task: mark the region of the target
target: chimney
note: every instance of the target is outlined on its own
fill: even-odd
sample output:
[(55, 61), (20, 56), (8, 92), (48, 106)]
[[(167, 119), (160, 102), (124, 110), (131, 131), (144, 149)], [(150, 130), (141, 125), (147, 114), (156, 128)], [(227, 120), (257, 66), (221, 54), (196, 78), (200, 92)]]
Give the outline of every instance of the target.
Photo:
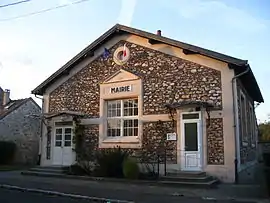
[(161, 30), (157, 30), (157, 35), (160, 36), (161, 36)]
[(5, 106), (8, 102), (9, 104), (10, 98), (10, 90), (9, 89), (5, 89), (3, 96), (3, 103), (1, 103)]

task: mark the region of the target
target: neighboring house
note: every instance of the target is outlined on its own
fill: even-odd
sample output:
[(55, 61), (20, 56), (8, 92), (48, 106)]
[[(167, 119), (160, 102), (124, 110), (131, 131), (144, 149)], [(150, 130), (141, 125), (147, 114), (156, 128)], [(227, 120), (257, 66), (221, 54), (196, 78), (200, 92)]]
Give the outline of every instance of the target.
[(41, 152), (41, 165), (69, 165), (75, 162), (75, 153), (72, 149), (72, 132), (73, 125), (72, 118), (77, 115), (87, 115), (81, 122), (86, 126), (85, 135), (86, 146), (90, 146), (97, 148), (110, 148), (118, 146), (135, 151), (158, 147), (162, 135), (156, 133), (155, 123), (161, 120), (167, 133), (176, 133), (167, 138), (168, 149), (167, 170), (176, 171), (204, 171), (217, 177), (226, 182), (233, 182), (236, 174), (240, 174), (250, 165), (256, 163), (257, 137), (256, 120), (254, 108), (254, 102), (263, 102), (263, 98), (255, 78), (247, 61), (243, 60), (177, 41), (161, 36), (161, 30), (154, 34), (117, 24), (82, 51), (32, 91), (33, 94), (43, 96), (43, 113), (47, 118), (51, 118), (43, 128)]
[(15, 142), (17, 147), (16, 152), (14, 163), (19, 164), (37, 164), (38, 158), (39, 144), (41, 124), (40, 120), (41, 110), (40, 106), (31, 98), (12, 100), (10, 98), (10, 90), (4, 90), (0, 88), (0, 99), (1, 103), (0, 110), (0, 140), (11, 141)]

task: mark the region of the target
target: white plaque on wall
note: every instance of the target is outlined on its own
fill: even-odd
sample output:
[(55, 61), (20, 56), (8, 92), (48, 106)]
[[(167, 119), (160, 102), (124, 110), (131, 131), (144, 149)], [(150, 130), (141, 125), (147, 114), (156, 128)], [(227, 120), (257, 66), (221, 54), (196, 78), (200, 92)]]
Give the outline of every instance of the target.
[(112, 87), (110, 89), (110, 93), (114, 93), (127, 92), (131, 92), (132, 90), (132, 89), (131, 85), (125, 85), (127, 86)]
[(173, 141), (177, 140), (177, 138), (176, 133), (167, 133), (167, 140), (169, 141)]

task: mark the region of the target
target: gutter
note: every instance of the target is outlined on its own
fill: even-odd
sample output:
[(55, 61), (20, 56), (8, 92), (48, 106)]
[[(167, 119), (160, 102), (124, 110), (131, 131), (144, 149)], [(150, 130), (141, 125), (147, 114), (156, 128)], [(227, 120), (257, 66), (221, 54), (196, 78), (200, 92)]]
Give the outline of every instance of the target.
[[(39, 146), (40, 144), (39, 149), (40, 150), (41, 150), (39, 155), (38, 156), (38, 161), (37, 165), (40, 165), (41, 163), (41, 159), (42, 145), (42, 141), (43, 127), (43, 123), (42, 119), (44, 118), (41, 117), (40, 123), (41, 121), (40, 130), (40, 139)], [(43, 107), (44, 99), (40, 97), (38, 97), (35, 93), (35, 97), (42, 100), (42, 109), (41, 113), (43, 111)]]
[(232, 84), (233, 102), (233, 107), (234, 119), (234, 123), (233, 128), (234, 126), (235, 140), (235, 157), (234, 161), (235, 167), (235, 184), (238, 184), (238, 171), (239, 163), (238, 156), (240, 156), (240, 154), (238, 154), (238, 145), (240, 148), (239, 131), (239, 126), (237, 120), (238, 122), (238, 112), (236, 92), (237, 90), (236, 79), (244, 75), (250, 71), (251, 70), (249, 65), (247, 64), (244, 65), (248, 68), (245, 71), (239, 74), (234, 76), (232, 79)]

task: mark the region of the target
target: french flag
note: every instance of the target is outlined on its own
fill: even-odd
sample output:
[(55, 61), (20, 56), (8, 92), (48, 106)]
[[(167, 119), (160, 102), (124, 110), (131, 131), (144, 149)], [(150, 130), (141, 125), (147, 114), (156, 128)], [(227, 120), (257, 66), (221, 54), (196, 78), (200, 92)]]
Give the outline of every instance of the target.
[(125, 42), (123, 49), (123, 57), (126, 57), (127, 53), (126, 48), (126, 44)]

